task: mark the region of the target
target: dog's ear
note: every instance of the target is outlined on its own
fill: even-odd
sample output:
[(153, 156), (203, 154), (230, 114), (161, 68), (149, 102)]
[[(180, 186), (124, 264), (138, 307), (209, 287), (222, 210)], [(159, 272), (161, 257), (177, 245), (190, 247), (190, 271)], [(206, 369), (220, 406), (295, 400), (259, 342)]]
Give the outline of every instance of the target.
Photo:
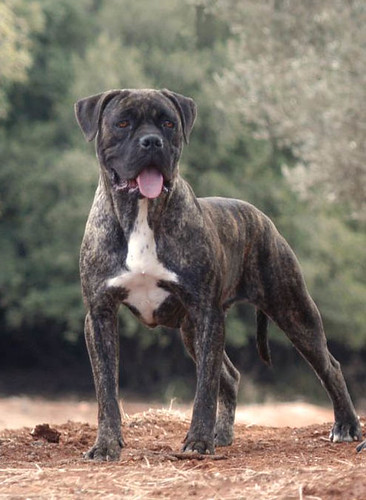
[(77, 121), (87, 141), (92, 141), (95, 137), (97, 133), (100, 120), (103, 111), (105, 107), (112, 98), (120, 94), (126, 93), (126, 95), (130, 92), (126, 90), (110, 90), (103, 93), (87, 97), (76, 102), (74, 108)]
[(189, 136), (196, 118), (197, 112), (197, 107), (193, 99), (171, 91), (164, 89), (160, 92), (166, 97), (173, 103), (179, 114), (182, 124), (183, 135), (186, 143), (188, 144)]

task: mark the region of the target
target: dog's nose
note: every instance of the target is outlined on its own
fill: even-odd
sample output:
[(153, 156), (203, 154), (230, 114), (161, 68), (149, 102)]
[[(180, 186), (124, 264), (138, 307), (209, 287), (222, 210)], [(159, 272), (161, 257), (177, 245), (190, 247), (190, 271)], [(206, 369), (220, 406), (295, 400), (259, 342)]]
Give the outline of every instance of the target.
[(163, 141), (161, 137), (155, 134), (149, 134), (144, 136), (139, 139), (140, 146), (144, 149), (148, 150), (155, 149), (161, 149), (163, 146)]

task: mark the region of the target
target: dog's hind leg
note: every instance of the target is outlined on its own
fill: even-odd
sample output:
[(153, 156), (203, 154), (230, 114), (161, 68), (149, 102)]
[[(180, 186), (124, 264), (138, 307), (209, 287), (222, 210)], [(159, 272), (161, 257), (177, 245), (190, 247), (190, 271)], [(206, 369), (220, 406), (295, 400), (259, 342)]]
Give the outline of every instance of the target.
[(333, 404), (335, 421), (329, 437), (334, 442), (359, 440), (361, 436), (361, 427), (348, 391), (339, 363), (329, 352), (319, 311), (307, 293), (298, 299), (298, 308), (289, 307), (287, 311), (279, 314), (275, 311), (266, 311), (269, 315), (286, 334), (297, 349), (314, 370), (328, 394)]
[[(234, 366), (230, 360), (226, 352), (224, 352), (223, 361), (220, 375), (219, 396), (219, 407), (215, 427), (215, 446), (227, 446), (232, 444), (234, 432), (233, 430), (240, 377), (239, 371)], [(194, 361), (196, 360), (194, 349), (194, 333), (193, 329), (186, 320), (181, 330), (182, 339), (187, 351)]]
[(314, 370), (327, 392), (333, 404), (335, 422), (330, 435), (332, 441), (347, 441), (361, 438), (361, 431), (360, 424), (350, 397), (339, 363), (329, 352), (320, 314), (307, 289), (297, 258), (287, 243), (272, 227), (268, 225), (248, 262), (243, 281), (247, 290), (253, 293), (250, 302), (262, 311), (283, 330), (296, 348)]

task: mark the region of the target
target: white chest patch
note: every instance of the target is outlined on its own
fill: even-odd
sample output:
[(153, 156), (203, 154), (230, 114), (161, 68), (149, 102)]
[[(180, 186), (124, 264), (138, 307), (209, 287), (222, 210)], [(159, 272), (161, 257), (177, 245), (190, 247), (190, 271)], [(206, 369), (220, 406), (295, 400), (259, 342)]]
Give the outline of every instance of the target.
[(124, 302), (138, 310), (143, 321), (148, 324), (154, 324), (153, 313), (163, 302), (169, 295), (169, 292), (157, 286), (157, 282), (161, 280), (173, 282), (177, 282), (178, 278), (176, 274), (166, 269), (157, 258), (156, 247), (153, 230), (148, 226), (147, 218), (148, 200), (145, 198), (139, 201), (139, 206), (138, 213), (133, 230), (129, 237), (126, 264), (127, 269), (121, 274), (108, 280), (107, 287), (122, 287), (127, 291), (128, 295)]

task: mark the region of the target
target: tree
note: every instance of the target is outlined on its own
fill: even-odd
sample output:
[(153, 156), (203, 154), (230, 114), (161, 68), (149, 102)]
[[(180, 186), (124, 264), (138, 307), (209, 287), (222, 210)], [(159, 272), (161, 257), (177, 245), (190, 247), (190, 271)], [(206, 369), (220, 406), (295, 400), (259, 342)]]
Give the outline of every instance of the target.
[(14, 82), (24, 82), (27, 77), (27, 69), (29, 69), (32, 63), (32, 34), (42, 29), (43, 22), (43, 18), (39, 3), (34, 1), (30, 2), (23, 0), (4, 0), (0, 5), (0, 119), (5, 119), (8, 108), (7, 93)]
[[(351, 332), (346, 338), (350, 346), (359, 346), (365, 341), (363, 304), (366, 292), (362, 274), (365, 268), (364, 237), (360, 232), (360, 218), (349, 220), (349, 213), (338, 203), (310, 202), (293, 188), (296, 164), (305, 164), (310, 179), (311, 163), (303, 157), (304, 144), (295, 140), (302, 131), (294, 113), (282, 120), (280, 101), (287, 90), (296, 96), (280, 63), (286, 42), (278, 42), (278, 54), (268, 48), (269, 42), (261, 30), (271, 13), (271, 3), (245, 1), (247, 20), (243, 19), (242, 3), (220, 0), (219, 6), (230, 6), (230, 11), (222, 11), (215, 0), (173, 0), (132, 2), (126, 0), (40, 0), (36, 2), (6, 0), (0, 7), (13, 13), (9, 27), (28, 25), (23, 46), (28, 58), (19, 75), (10, 67), (3, 95), (7, 103), (7, 112), (0, 123), (0, 353), (2, 361), (9, 359), (9, 345), (17, 357), (20, 351), (37, 363), (45, 352), (60, 356), (79, 345), (78, 357), (85, 353), (82, 337), (84, 311), (81, 299), (78, 272), (78, 253), (86, 219), (98, 179), (98, 168), (93, 144), (85, 143), (74, 119), (73, 104), (79, 98), (114, 87), (166, 87), (194, 98), (198, 105), (198, 116), (189, 146), (184, 151), (180, 168), (199, 196), (220, 195), (246, 199), (270, 215), (300, 257), (311, 291), (323, 313), (329, 337), (344, 340), (344, 331)], [(168, 374), (172, 380), (179, 370), (187, 371), (179, 340), (170, 333), (150, 334), (125, 310), (121, 315), (121, 333), (126, 351), (123, 362), (128, 364), (129, 384), (135, 388), (155, 384)], [(235, 346), (239, 359), (255, 330), (252, 309), (240, 306), (229, 313), (227, 347)], [(261, 80), (272, 77), (267, 55), (276, 59), (282, 71), (276, 69), (272, 87)], [(312, 136), (305, 108), (300, 115), (304, 123), (304, 139)], [(228, 29), (235, 24), (246, 27), (248, 37)], [(273, 22), (270, 28), (287, 36), (280, 21)], [(246, 102), (243, 87), (253, 93), (254, 105)], [(42, 21), (36, 26), (27, 9), (33, 9)], [(297, 31), (298, 23), (291, 11), (286, 19)], [(276, 0), (280, 20), (286, 3)], [(240, 71), (243, 64), (254, 71), (252, 75)], [(9, 56), (0, 43), (0, 59)], [(271, 121), (261, 120), (265, 110)], [(316, 2), (309, 2), (312, 9), (318, 8)], [(295, 55), (287, 59), (297, 64)], [(243, 356), (251, 361), (252, 354)]]
[[(71, 0), (65, 0), (56, 3), (48, 0), (41, 0), (35, 4), (24, 2), (15, 2), (14, 18), (23, 30), (27, 25), (15, 13), (35, 12), (44, 23), (39, 22), (23, 45), (30, 50), (26, 73), (16, 74), (7, 90), (8, 112), (0, 126), (1, 155), (0, 184), (0, 228), (2, 244), (1, 251), (2, 263), (0, 275), (0, 316), (3, 324), (2, 333), (15, 332), (51, 331), (50, 335), (73, 335), (80, 330), (82, 311), (78, 281), (78, 262), (77, 249), (82, 235), (84, 219), (83, 213), (90, 203), (84, 190), (91, 190), (90, 170), (80, 170), (78, 165), (89, 162), (82, 154), (69, 148), (72, 132), (63, 127), (59, 109), (64, 101), (72, 75), (71, 58), (76, 43), (80, 52), (90, 30), (90, 22), (85, 15), (90, 2), (84, 1), (77, 4)], [(20, 48), (23, 42), (20, 36)]]
[(223, 89), (233, 97), (233, 106), (240, 109), (248, 122), (252, 123), (255, 136), (268, 139), (280, 147), (290, 148), (297, 162), (294, 169), (283, 164), (284, 172), (292, 186), (303, 196), (309, 196), (314, 202), (320, 195), (331, 201), (346, 202), (351, 208), (351, 216), (364, 220), (366, 211), (366, 122), (362, 104), (366, 98), (366, 33), (364, 28), (366, 20), (365, 3), (356, 1), (329, 0), (321, 2), (296, 0), (291, 2), (283, 0), (237, 2), (233, 0), (220, 0), (220, 7), (230, 21), (236, 37), (230, 44), (230, 54), (232, 67), (223, 71), (219, 82)]

